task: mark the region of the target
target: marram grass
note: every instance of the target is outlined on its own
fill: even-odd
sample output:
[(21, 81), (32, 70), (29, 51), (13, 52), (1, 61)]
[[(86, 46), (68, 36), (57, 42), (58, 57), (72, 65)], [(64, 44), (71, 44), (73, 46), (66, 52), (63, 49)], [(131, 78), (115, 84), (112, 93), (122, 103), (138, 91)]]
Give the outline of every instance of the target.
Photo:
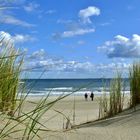
[[(13, 46), (13, 45), (6, 42), (1, 46), (0, 51), (0, 74), (1, 72), (0, 79), (0, 113), (1, 111), (0, 121), (4, 122), (0, 126), (0, 139), (11, 139), (9, 140), (15, 139), (26, 140), (41, 139), (41, 137), (39, 133), (43, 131), (44, 132), (52, 131), (47, 129), (45, 125), (40, 122), (41, 117), (49, 110), (50, 110), (53, 105), (62, 99), (74, 93), (75, 91), (67, 95), (62, 95), (58, 97), (58, 98), (54, 100), (49, 102), (48, 98), (50, 95), (50, 93), (45, 97), (40, 100), (33, 109), (25, 113), (22, 109), (23, 106), (26, 101), (27, 96), (28, 96), (32, 89), (32, 87), (27, 91), (28, 92), (24, 95), (19, 96), (18, 93), (19, 89), (17, 88), (21, 87), (20, 92), (23, 91), (24, 93), (24, 87), (26, 90), (26, 87), (22, 86), (23, 87), (19, 86), (20, 79), (19, 81), (20, 73), (22, 72), (23, 56), (24, 55), (19, 55), (19, 51), (16, 50)], [(38, 83), (35, 81), (32, 86), (34, 86)], [(2, 38), (1, 42), (1, 44), (3, 40)], [(78, 91), (81, 89), (79, 88), (77, 91)]]
[(0, 111), (7, 114), (12, 115), (16, 105), (16, 100), (18, 95), (16, 94), (19, 92), (17, 92), (19, 84), (19, 80), (21, 68), (23, 61), (23, 56), (18, 56), (19, 52), (19, 51), (14, 48), (13, 44), (10, 44), (10, 41), (6, 43), (5, 43), (4, 39), (6, 38), (1, 38), (0, 43), (1, 44), (0, 49)]
[(121, 79), (121, 74), (119, 73), (117, 73), (117, 77), (112, 80), (110, 84), (110, 88), (109, 95), (107, 95), (105, 89), (103, 94), (100, 98), (99, 103), (99, 118), (102, 118), (111, 117), (123, 111), (124, 97), (123, 86), (122, 77)]
[[(45, 132), (52, 131), (47, 129), (45, 125), (41, 123), (40, 122), (41, 117), (56, 103), (62, 99), (70, 95), (62, 95), (60, 96), (56, 99), (50, 102), (48, 100), (49, 95), (50, 97), (50, 93), (44, 98), (42, 98), (36, 105), (33, 110), (30, 111), (25, 113), (22, 110), (23, 105), (26, 100), (26, 98), (30, 92), (30, 89), (25, 96), (20, 96), (23, 97), (19, 99), (17, 105), (18, 93), (18, 89), (20, 80), (19, 79), (23, 62), (23, 55), (19, 55), (19, 51), (14, 48), (12, 44), (10, 45), (8, 41), (1, 46), (0, 47), (0, 112), (1, 112), (0, 116), (3, 122), (5, 122), (4, 125), (0, 126), (0, 139), (13, 139), (16, 137), (17, 139), (26, 140), (41, 139), (40, 132)], [(120, 74), (118, 73), (117, 77), (113, 79), (110, 85), (110, 93), (108, 97), (104, 89), (104, 95), (100, 98), (99, 113), (99, 118), (104, 118), (113, 116), (117, 114), (118, 113), (122, 112), (123, 108), (124, 99), (123, 84), (122, 79)], [(134, 64), (132, 68), (131, 70), (130, 68), (130, 79), (131, 99), (131, 106), (134, 106), (140, 103), (140, 64)], [(67, 121), (66, 126), (66, 130), (69, 126), (70, 122), (69, 118), (62, 113), (63, 112), (55, 111), (57, 112), (65, 117)], [(73, 109), (74, 110), (73, 121), (75, 124), (75, 99)], [(1, 44), (4, 39), (0, 39), (0, 44)], [(36, 82), (35, 82), (33, 86), (35, 86)], [(80, 90), (79, 88), (77, 91)], [(73, 93), (76, 92), (75, 90)]]
[(133, 63), (133, 65), (130, 69), (130, 97), (131, 95), (130, 102), (130, 106), (133, 107), (134, 107), (138, 104), (140, 104), (140, 64), (138, 61), (137, 63)]

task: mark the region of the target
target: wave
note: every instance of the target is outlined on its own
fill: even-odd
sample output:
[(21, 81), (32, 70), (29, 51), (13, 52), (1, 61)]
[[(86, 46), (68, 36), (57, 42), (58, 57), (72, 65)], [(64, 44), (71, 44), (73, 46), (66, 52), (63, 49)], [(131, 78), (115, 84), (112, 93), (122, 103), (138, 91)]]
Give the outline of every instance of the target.
[[(50, 96), (58, 96), (63, 94), (66, 95), (68, 94), (80, 96), (84, 96), (84, 95), (86, 92), (89, 96), (91, 92), (92, 91), (86, 90), (88, 91), (78, 91), (74, 92), (70, 91), (63, 92), (61, 91), (62, 92), (58, 91), (51, 91), (50, 93), (47, 91), (43, 91), (37, 92), (39, 91), (32, 91), (30, 94), (29, 92), (29, 96), (44, 96), (50, 94)], [(103, 95), (104, 92), (102, 91), (94, 91), (93, 94), (94, 92), (95, 96)], [(129, 92), (131, 91), (124, 91), (124, 95), (125, 93), (126, 95), (131, 93)], [(109, 93), (107, 90), (106, 94), (109, 95)], [(27, 94), (25, 93), (24, 93), (25, 95)]]
[(46, 91), (60, 91), (73, 90), (73, 87), (59, 87), (55, 88), (45, 88)]

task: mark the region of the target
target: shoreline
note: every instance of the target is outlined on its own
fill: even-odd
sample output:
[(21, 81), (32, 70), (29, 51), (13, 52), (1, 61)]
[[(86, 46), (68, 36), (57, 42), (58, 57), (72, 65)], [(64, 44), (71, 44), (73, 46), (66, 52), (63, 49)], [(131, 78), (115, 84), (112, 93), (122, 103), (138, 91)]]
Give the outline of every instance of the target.
[[(84, 94), (87, 93), (88, 95), (89, 97), (91, 92), (92, 91), (82, 91), (74, 92), (73, 94), (73, 91), (67, 92), (63, 92), (57, 91), (59, 92), (53, 92), (53, 90), (49, 96), (58, 96), (56, 97), (63, 95), (78, 96), (83, 96), (84, 98)], [(49, 93), (50, 92), (45, 92), (44, 94), (44, 90), (43, 92), (32, 92), (28, 94), (28, 97), (43, 97), (44, 95), (44, 97), (48, 95)], [(102, 92), (93, 92), (96, 97), (102, 96), (104, 93), (104, 91), (100, 91)], [(130, 91), (121, 91), (125, 93), (124, 94), (129, 96), (130, 95)], [(23, 94), (24, 96), (25, 95), (27, 94), (25, 93), (20, 94), (22, 93), (20, 93), (19, 92), (19, 96)], [(107, 96), (109, 95), (109, 91), (107, 92), (105, 92)]]
[[(138, 129), (136, 128), (140, 128), (139, 126), (135, 128), (136, 127), (132, 124), (137, 124), (140, 120), (140, 116), (139, 115), (140, 113), (133, 116), (131, 115), (133, 112), (128, 115), (121, 117), (121, 114), (118, 114), (116, 117), (105, 119), (102, 121), (97, 121), (99, 113), (99, 96), (94, 95), (96, 96), (92, 102), (91, 100), (85, 101), (84, 96), (75, 96), (71, 95), (61, 100), (56, 103), (41, 117), (39, 122), (43, 124), (49, 131), (48, 132), (44, 131), (46, 130), (39, 132), (40, 133), (43, 140), (49, 139), (50, 140), (82, 140), (87, 140), (85, 139), (91, 140), (95, 139), (96, 140), (104, 140), (104, 138), (107, 140), (120, 140), (120, 134), (124, 139), (125, 140), (136, 140), (134, 139), (127, 139), (134, 133), (131, 133), (132, 129), (136, 131), (136, 137), (139, 137)], [(37, 97), (31, 97), (29, 96), (25, 102), (23, 108), (24, 113), (31, 112), (29, 111), (33, 110), (41, 98)], [(68, 131), (65, 129), (68, 121), (67, 121), (66, 117), (70, 120), (71, 126), (81, 126), (78, 128), (74, 128), (71, 130), (68, 129)], [(50, 96), (47, 101), (50, 102), (55, 100), (59, 96)], [(125, 111), (121, 113), (125, 115)], [(61, 114), (57, 112), (57, 111), (61, 112)], [(74, 115), (76, 117), (73, 119)], [(128, 118), (132, 117), (130, 120)], [(130, 133), (127, 132), (130, 131)]]

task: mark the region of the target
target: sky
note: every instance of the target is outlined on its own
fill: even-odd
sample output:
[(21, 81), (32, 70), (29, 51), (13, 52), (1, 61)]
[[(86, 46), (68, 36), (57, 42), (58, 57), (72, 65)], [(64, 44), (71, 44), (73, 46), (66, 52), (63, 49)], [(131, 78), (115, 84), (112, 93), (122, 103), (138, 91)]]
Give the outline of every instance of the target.
[(32, 69), (32, 71), (28, 71), (28, 78), (38, 78), (44, 71), (42, 78), (103, 78), (113, 77), (118, 69), (122, 72), (124, 77), (128, 77), (128, 70), (133, 62), (139, 60), (140, 54), (140, 7), (139, 9), (140, 1), (138, 0), (64, 0), (0, 0), (0, 36), (5, 36), (5, 40), (10, 38), (14, 44), (16, 48), (19, 48), (26, 53), (24, 64), (24, 68)]

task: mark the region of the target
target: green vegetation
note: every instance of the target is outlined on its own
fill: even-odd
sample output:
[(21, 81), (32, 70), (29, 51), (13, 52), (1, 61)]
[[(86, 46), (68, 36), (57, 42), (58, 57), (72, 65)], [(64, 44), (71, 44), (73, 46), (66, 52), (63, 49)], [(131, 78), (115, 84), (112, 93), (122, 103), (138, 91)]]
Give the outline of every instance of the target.
[(19, 84), (19, 78), (21, 70), (21, 68), (23, 61), (23, 55), (19, 55), (19, 51), (17, 50), (15, 50), (14, 46), (9, 42), (4, 41), (6, 40), (5, 38), (1, 38), (0, 42), (1, 46), (0, 47), (0, 80), (0, 111), (7, 114), (12, 115), (16, 105), (16, 100), (18, 95), (17, 92)]
[[(27, 98), (32, 89), (32, 86), (27, 92), (26, 90), (26, 94), (22, 94), (22, 92), (25, 92), (26, 88), (23, 84), (23, 87), (19, 86), (20, 80), (20, 75), (22, 71), (23, 58), (23, 54), (19, 54), (19, 50), (18, 52), (11, 43), (12, 42), (7, 42), (6, 43), (5, 38), (2, 38), (0, 42), (1, 46), (0, 47), (0, 74), (1, 72), (0, 79), (0, 109), (1, 115), (0, 113), (1, 121), (3, 122), (0, 126), (0, 139), (15, 139), (15, 138), (23, 140), (31, 140), (35, 138), (40, 139), (41, 139), (40, 135), (38, 134), (41, 132), (47, 132), (52, 130), (48, 130), (45, 125), (40, 122), (41, 117), (56, 103), (66, 97), (75, 92), (77, 91), (74, 91), (67, 95), (62, 95), (58, 97), (58, 98), (51, 101), (47, 100), (51, 93), (48, 93), (46, 97), (44, 97), (37, 103), (33, 103), (35, 107), (31, 110), (26, 112), (22, 110), (22, 109), (27, 101)], [(37, 84), (37, 81), (31, 85), (34, 86)], [(19, 90), (21, 93), (21, 95), (18, 94)], [(60, 113), (63, 115), (61, 112)]]
[[(116, 76), (118, 77), (113, 80), (112, 81), (110, 87), (109, 96), (107, 96), (105, 90), (103, 96), (100, 97), (99, 106), (99, 118), (104, 118), (113, 116), (123, 111), (124, 97), (123, 88), (122, 84), (123, 85), (122, 79), (120, 74), (119, 74)], [(135, 62), (130, 68), (129, 72), (130, 90), (130, 102), (128, 108), (135, 107), (136, 107), (136, 105), (140, 104), (140, 64), (139, 62)]]
[[(0, 127), (0, 139), (7, 139), (7, 138), (11, 139), (15, 138), (23, 140), (31, 140), (35, 138), (40, 139), (40, 132), (47, 132), (52, 131), (47, 129), (47, 128), (44, 124), (40, 122), (41, 117), (49, 110), (51, 109), (54, 104), (66, 97), (75, 92), (75, 91), (67, 95), (62, 95), (52, 101), (49, 101), (48, 98), (51, 94), (49, 92), (46, 97), (44, 97), (37, 103), (32, 103), (35, 104), (33, 109), (27, 112), (22, 110), (24, 103), (28, 101), (26, 99), (32, 88), (24, 94), (19, 95), (19, 87), (21, 88), (20, 91), (21, 93), (27, 88), (23, 86), (19, 86), (20, 80), (20, 75), (22, 71), (23, 58), (25, 57), (20, 52), (20, 51), (15, 49), (13, 45), (5, 41), (5, 38), (1, 38), (0, 43), (0, 74), (1, 72), (0, 79), (0, 112), (1, 112), (0, 116), (3, 123)], [(106, 90), (104, 87), (104, 92), (99, 101), (99, 119), (104, 118), (111, 117), (123, 111), (124, 100), (123, 83), (120, 73), (117, 73), (117, 77), (111, 81), (109, 95), (106, 94)], [(130, 107), (134, 107), (138, 104), (140, 104), (140, 64), (135, 62), (130, 70)], [(62, 112), (56, 111), (57, 113), (62, 115), (67, 120), (65, 129), (69, 129), (71, 127), (71, 123), (69, 117), (65, 116)], [(75, 122), (75, 98), (74, 96), (73, 115), (73, 125)], [(38, 83), (34, 82), (32, 86), (34, 86)], [(77, 91), (79, 91), (81, 89), (79, 88)], [(17, 133), (19, 135), (14, 135)]]
[[(40, 135), (39, 133), (53, 131), (47, 129), (44, 124), (40, 122), (41, 117), (48, 111), (51, 109), (54, 104), (73, 93), (80, 90), (80, 88), (77, 90), (67, 95), (63, 95), (63, 94), (57, 98), (51, 101), (47, 100), (51, 93), (49, 93), (38, 102), (36, 103), (32, 102), (32, 103), (34, 107), (31, 111), (26, 111), (22, 109), (27, 102), (27, 98), (32, 89), (37, 83), (37, 81), (34, 82), (28, 92), (26, 89), (25, 85), (21, 86), (19, 85), (20, 81), (20, 75), (22, 71), (23, 58), (23, 54), (20, 54), (14, 47), (11, 43), (10, 41), (6, 42), (5, 38), (2, 38), (0, 42), (2, 44), (0, 47), (0, 71), (1, 75), (0, 76), (0, 114), (1, 120), (0, 118), (0, 123), (3, 122), (0, 126), (0, 139), (12, 139), (31, 140), (35, 138), (37, 139), (41, 139)], [(67, 128), (70, 122), (68, 117), (67, 117), (62, 113), (58, 111), (57, 112), (57, 113), (62, 115), (67, 119), (66, 128)], [(19, 96), (19, 90), (21, 94)], [(26, 94), (22, 94), (25, 92), (26, 91)], [(43, 75), (41, 74), (40, 78)]]
[(130, 102), (130, 107), (134, 107), (138, 104), (140, 104), (140, 63), (134, 63), (132, 67), (130, 69), (130, 97), (131, 95)]
[(102, 96), (100, 97), (99, 106), (99, 118), (104, 118), (113, 116), (117, 114), (118, 113), (122, 112), (123, 108), (124, 98), (124, 92), (122, 92), (123, 90), (123, 84), (122, 80), (121, 75), (122, 74), (118, 73), (116, 78), (115, 78), (111, 81), (109, 94), (107, 97), (105, 90)]
[[(49, 103), (48, 98), (50, 94), (47, 95), (47, 96), (43, 98), (37, 103), (35, 104), (33, 109), (27, 112), (21, 112), (20, 116), (16, 116), (16, 114), (12, 117), (5, 116), (3, 115), (1, 116), (4, 121), (5, 121), (4, 125), (1, 126), (0, 131), (0, 139), (7, 139), (8, 137), (11, 139), (16, 139), (27, 140), (31, 140), (35, 138), (37, 139), (41, 139), (41, 136), (38, 134), (41, 132), (53, 132), (47, 128), (44, 124), (40, 122), (41, 117), (56, 103), (69, 95), (62, 95), (52, 101), (50, 101)], [(28, 102), (25, 100), (24, 98), (24, 102)], [(18, 110), (20, 106), (18, 106), (17, 108)], [(14, 134), (18, 133), (17, 134), (17, 135)], [(23, 100), (22, 101), (23, 103)]]

